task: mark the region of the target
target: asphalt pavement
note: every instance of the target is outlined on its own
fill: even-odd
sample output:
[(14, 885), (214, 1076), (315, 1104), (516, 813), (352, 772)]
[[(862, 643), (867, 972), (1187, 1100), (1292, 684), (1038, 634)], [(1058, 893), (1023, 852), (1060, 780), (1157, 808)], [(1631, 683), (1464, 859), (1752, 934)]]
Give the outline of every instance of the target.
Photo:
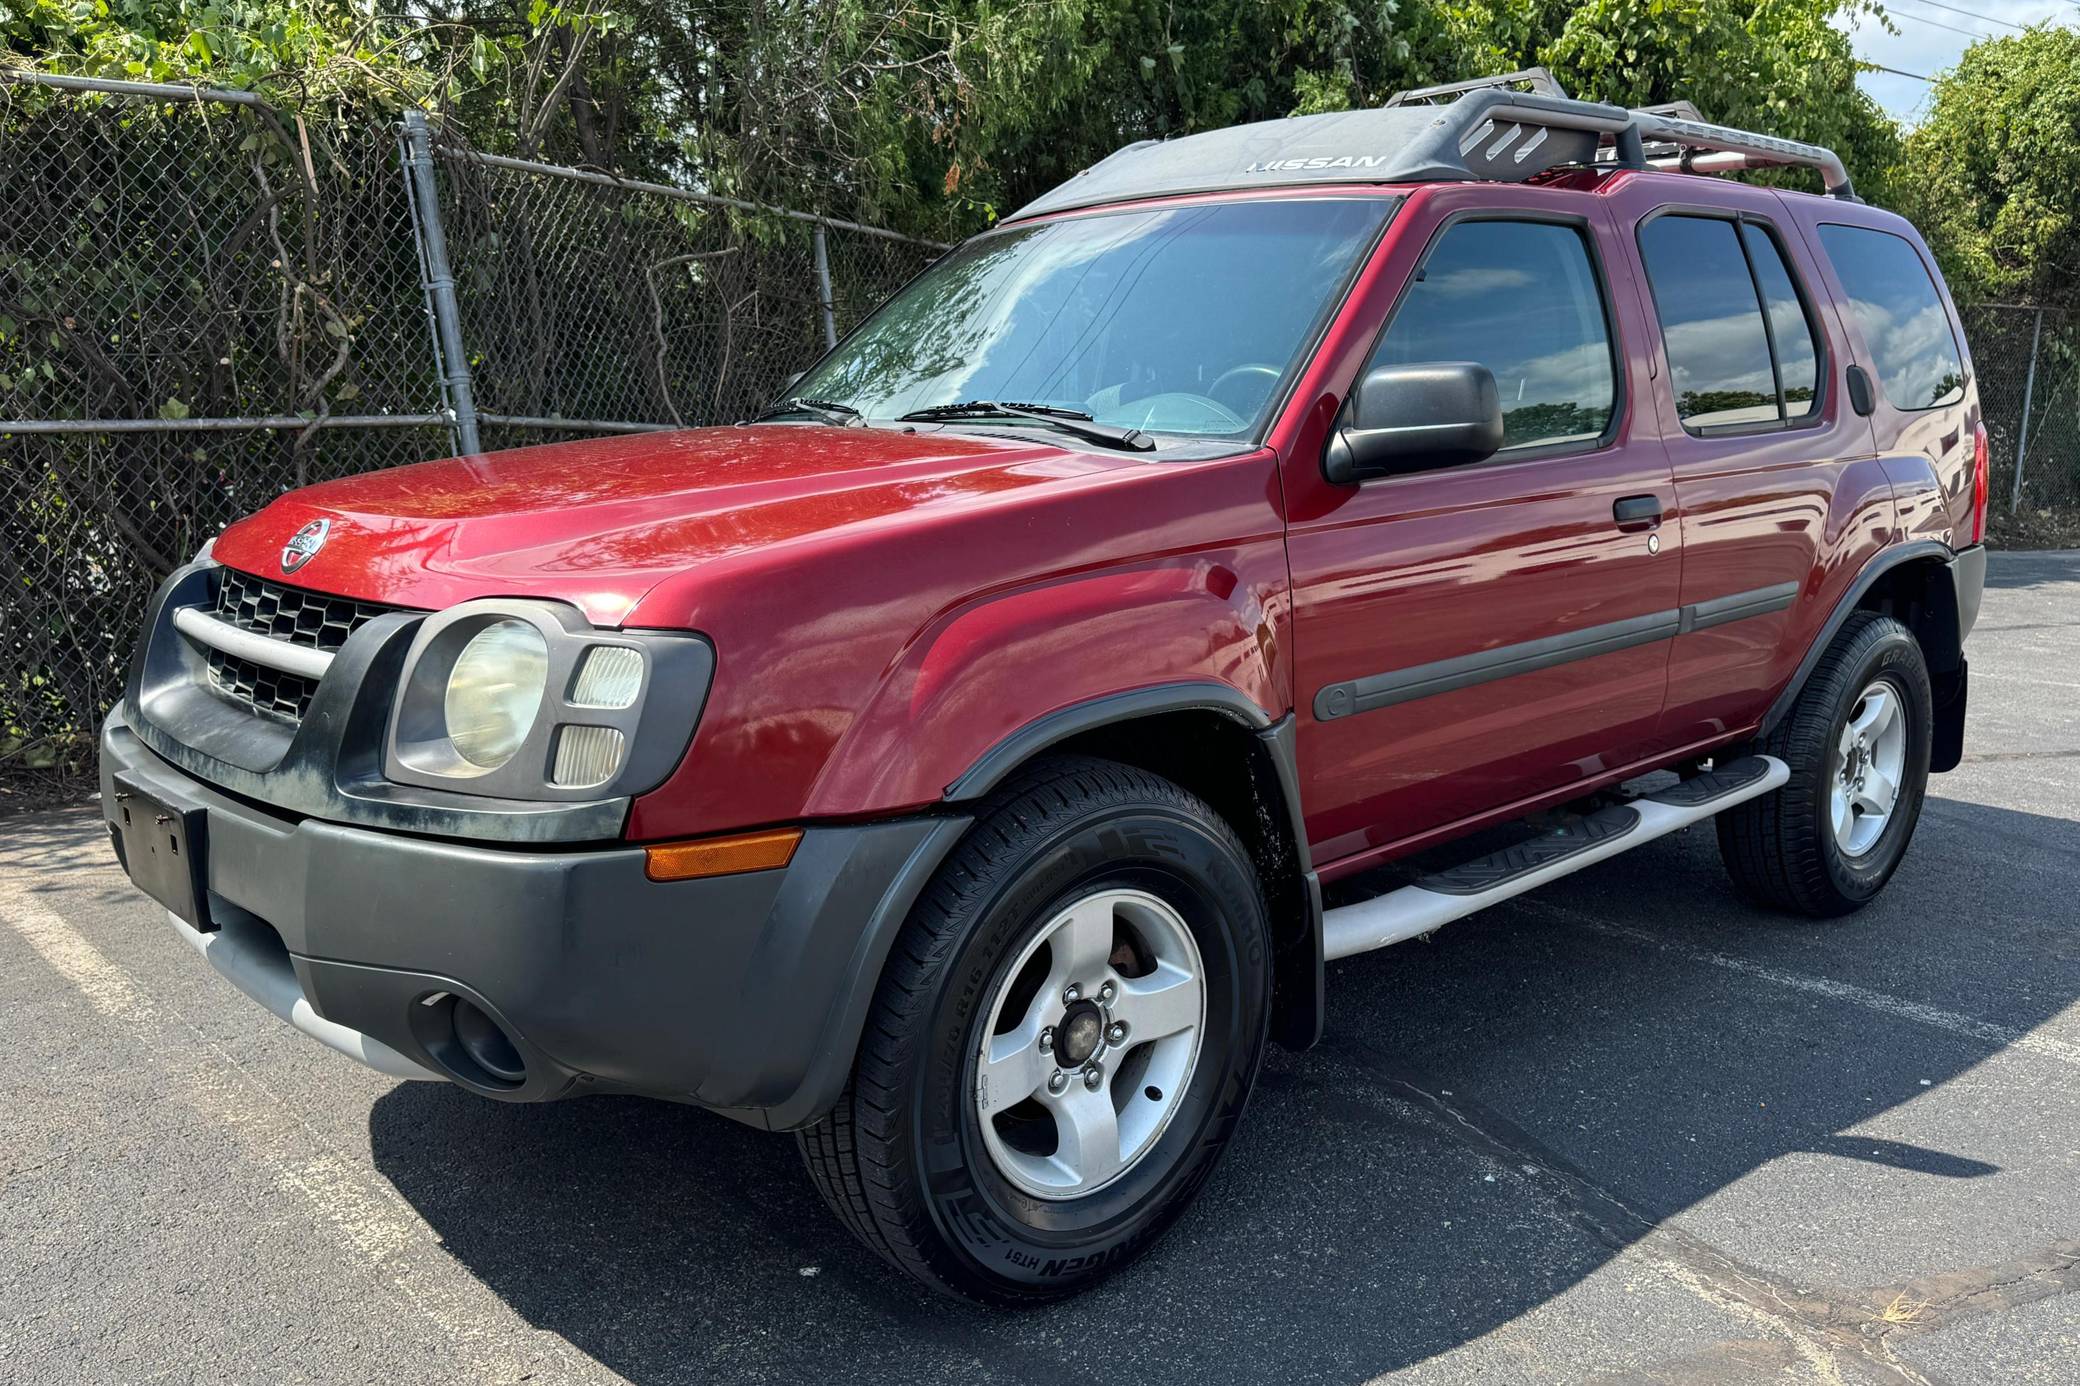
[(616, 1098), (521, 1108), (369, 1073), (276, 1023), (212, 973), (119, 874), (92, 806), (0, 824), (0, 1382), (469, 1382), (1359, 1382), (1778, 1382), (2073, 1383), (2080, 1375), (2080, 1022), (2080, 554), (1996, 554), (1976, 635), (1966, 764), (1936, 780), (1907, 862), (1879, 902), (1848, 920), (1817, 925), (1750, 910), (1731, 895), (1708, 825), (1670, 837), (1416, 942), (1331, 966), (1329, 1038), (1312, 1053), (1273, 1053), (1238, 1141), (1193, 1208), (1149, 1258), (1086, 1298), (1040, 1311), (988, 1314), (917, 1293), (849, 1241), (816, 1200), (791, 1143), (689, 1108)]

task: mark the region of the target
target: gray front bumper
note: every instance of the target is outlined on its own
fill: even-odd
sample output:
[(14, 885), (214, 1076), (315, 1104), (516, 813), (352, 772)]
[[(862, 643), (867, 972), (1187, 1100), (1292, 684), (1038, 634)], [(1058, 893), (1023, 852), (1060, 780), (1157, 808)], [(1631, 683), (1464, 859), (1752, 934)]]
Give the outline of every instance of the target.
[[(160, 758), (131, 732), (119, 707), (102, 730), (102, 802), (113, 805), (112, 779), (118, 772), (145, 791), (201, 806), (208, 812), (207, 883), (215, 936), (176, 926), (247, 994), (313, 1037), (397, 1076), (439, 1075), (503, 1100), (542, 1100), (590, 1092), (630, 1092), (701, 1103), (760, 1126), (788, 1129), (817, 1119), (842, 1090), (884, 957), (909, 907), (967, 820), (932, 816), (808, 830), (788, 868), (692, 881), (650, 882), (640, 847), (532, 851), (447, 841), (281, 814), (224, 793)], [(474, 1004), (495, 1020), (527, 1063), (524, 1081), (503, 1085), (456, 1063), (435, 1025), (443, 996)]]

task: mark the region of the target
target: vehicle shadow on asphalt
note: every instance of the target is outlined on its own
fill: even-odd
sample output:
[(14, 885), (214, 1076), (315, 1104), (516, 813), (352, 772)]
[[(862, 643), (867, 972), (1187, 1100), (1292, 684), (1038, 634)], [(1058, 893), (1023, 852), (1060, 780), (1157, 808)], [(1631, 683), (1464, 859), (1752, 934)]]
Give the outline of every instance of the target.
[[(1844, 922), (1789, 921), (1740, 904), (1720, 871), (1710, 829), (1687, 832), (1409, 945), (1332, 967), (1329, 1039), (1307, 1055), (1273, 1052), (1237, 1144), (1194, 1207), (1148, 1259), (1080, 1301), (1029, 1312), (988, 1314), (917, 1292), (850, 1241), (816, 1199), (790, 1142), (690, 1108), (616, 1098), (517, 1108), (427, 1083), (399, 1085), (371, 1110), (374, 1161), (466, 1267), (528, 1319), (637, 1383), (732, 1380), (910, 1380), (1355, 1381), (1443, 1354), (1548, 1303), (1681, 1211), (1786, 1155), (1883, 1167), (1891, 1178), (1970, 1181), (1997, 1169), (1968, 1148), (1936, 1149), (1856, 1133), (1857, 1126), (1971, 1069), (2080, 998), (2080, 953), (2069, 922), (2080, 884), (2080, 823), (1934, 798), (1899, 877), (1878, 904)], [(1929, 1008), (1980, 1026), (1930, 1023)]]

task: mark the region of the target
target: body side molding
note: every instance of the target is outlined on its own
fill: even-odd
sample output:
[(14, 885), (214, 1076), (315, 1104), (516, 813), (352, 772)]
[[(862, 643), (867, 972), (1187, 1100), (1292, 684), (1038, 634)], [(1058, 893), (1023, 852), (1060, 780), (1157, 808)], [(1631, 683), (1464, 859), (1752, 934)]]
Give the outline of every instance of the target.
[(1799, 584), (1789, 582), (1732, 594), (1696, 603), (1404, 669), (1392, 670), (1324, 686), (1316, 695), (1312, 709), (1317, 720), (1330, 720), (1635, 647), (1679, 634), (1786, 610), (1796, 601)]
[(1786, 610), (1795, 603), (1800, 587), (1799, 582), (1792, 581), (1687, 605), (1682, 612), (1682, 631), (1686, 633)]

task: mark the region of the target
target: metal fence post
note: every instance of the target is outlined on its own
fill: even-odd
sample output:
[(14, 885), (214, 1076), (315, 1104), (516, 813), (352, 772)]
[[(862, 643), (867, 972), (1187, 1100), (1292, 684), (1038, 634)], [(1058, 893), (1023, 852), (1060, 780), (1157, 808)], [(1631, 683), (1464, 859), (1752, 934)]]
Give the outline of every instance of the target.
[(822, 331), (827, 351), (837, 343), (832, 285), (829, 264), (826, 228), (819, 222), (812, 227), (814, 262), (818, 288), (818, 298)]
[(414, 215), (425, 264), (425, 288), (433, 312), (442, 384), (455, 420), (456, 441), (462, 455), (481, 453), (477, 414), (467, 356), (464, 347), (454, 280), (440, 218), (429, 128), (424, 113), (410, 110), (404, 117), (406, 160)]
[(2029, 436), (2033, 393), (2036, 376), (2044, 309), (2040, 306), (2035, 313), (2031, 352), (2027, 371), (2018, 438), (2015, 472), (2011, 488), (2010, 511), (2018, 511), (2023, 481), (2023, 471)]

